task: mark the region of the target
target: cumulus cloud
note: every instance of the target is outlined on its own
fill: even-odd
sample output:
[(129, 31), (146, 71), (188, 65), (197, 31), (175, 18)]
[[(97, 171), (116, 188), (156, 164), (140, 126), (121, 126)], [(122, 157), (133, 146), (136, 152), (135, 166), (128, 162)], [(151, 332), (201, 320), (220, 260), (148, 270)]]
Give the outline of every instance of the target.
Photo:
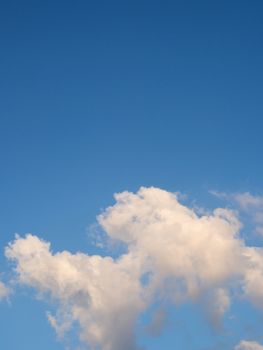
[(24, 238), (18, 237), (6, 250), (6, 256), (10, 259), (14, 259), (17, 264), (16, 270), (19, 277), (19, 282), (34, 288), (43, 296), (48, 294), (52, 301), (59, 303), (57, 315), (48, 315), (50, 323), (61, 337), (71, 326), (75, 322), (79, 323), (81, 330), (80, 337), (82, 341), (89, 343), (93, 349), (98, 348), (105, 350), (136, 349), (133, 334), (135, 322), (139, 312), (142, 311), (144, 305), (139, 280), (139, 268), (137, 261), (133, 262), (133, 256), (125, 256), (115, 261), (111, 257), (89, 256), (81, 253), (71, 254), (66, 251), (52, 255), (50, 244), (32, 235), (28, 235)]
[(130, 252), (139, 256), (147, 270), (151, 273), (151, 286), (162, 290), (166, 296), (170, 294), (171, 299), (177, 303), (190, 298), (195, 299), (204, 292), (213, 289), (221, 288), (234, 277), (239, 275), (242, 262), (241, 253), (243, 243), (238, 238), (238, 232), (240, 228), (240, 224), (234, 213), (229, 210), (218, 209), (209, 215), (199, 216), (191, 209), (179, 203), (178, 199), (174, 194), (155, 188), (143, 188), (136, 194), (126, 192), (116, 195), (116, 204), (105, 211), (98, 219), (105, 231), (114, 239), (118, 239), (126, 243)]
[[(58, 305), (57, 314), (48, 314), (49, 321), (60, 337), (70, 329), (73, 323), (80, 325), (80, 339), (90, 345), (91, 349), (114, 350), (131, 350), (138, 349), (134, 335), (136, 322), (140, 313), (158, 299), (174, 305), (191, 301), (203, 305), (203, 309), (209, 320), (216, 326), (220, 323), (221, 317), (230, 306), (232, 290), (237, 288), (256, 305), (263, 307), (263, 249), (247, 247), (239, 235), (241, 224), (233, 210), (218, 208), (210, 213), (201, 215), (193, 209), (181, 204), (177, 195), (157, 188), (142, 188), (136, 193), (124, 192), (115, 195), (116, 203), (98, 216), (98, 222), (110, 238), (121, 242), (126, 245), (127, 251), (115, 259), (108, 257), (78, 253), (74, 254), (67, 252), (51, 253), (50, 244), (33, 235), (28, 235), (24, 238), (18, 237), (6, 248), (6, 256), (15, 262), (18, 282), (35, 288), (42, 297), (47, 296)], [(152, 322), (154, 331), (159, 329), (164, 321), (164, 314), (160, 312)]]
[(263, 350), (263, 346), (258, 343), (254, 341), (246, 341), (244, 340), (240, 342), (235, 348), (235, 350)]

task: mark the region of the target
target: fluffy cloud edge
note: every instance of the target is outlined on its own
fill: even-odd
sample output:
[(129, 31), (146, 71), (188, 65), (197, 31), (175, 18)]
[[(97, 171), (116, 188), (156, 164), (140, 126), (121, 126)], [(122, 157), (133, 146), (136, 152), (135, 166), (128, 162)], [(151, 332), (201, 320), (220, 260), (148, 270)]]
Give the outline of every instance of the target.
[[(115, 195), (116, 203), (98, 216), (98, 222), (111, 239), (119, 240), (127, 246), (127, 252), (115, 259), (109, 256), (90, 255), (81, 253), (72, 254), (66, 251), (53, 254), (48, 243), (29, 233), (25, 238), (17, 236), (14, 242), (10, 243), (6, 249), (6, 257), (15, 262), (15, 269), (19, 283), (24, 284), (36, 289), (42, 295), (48, 294), (58, 305), (57, 314), (48, 316), (49, 321), (60, 337), (70, 328), (72, 324), (77, 322), (80, 327), (80, 339), (95, 348), (99, 346), (102, 350), (138, 350), (134, 335), (137, 317), (154, 302), (157, 295), (159, 300), (163, 298), (173, 305), (193, 301), (204, 305), (204, 311), (213, 324), (217, 325), (231, 303), (231, 288), (240, 288), (244, 295), (256, 305), (263, 307), (263, 295), (257, 285), (263, 285), (263, 253), (261, 248), (247, 247), (239, 235), (241, 224), (234, 211), (219, 208), (208, 214), (198, 214), (195, 210), (180, 203), (178, 195), (154, 187), (146, 188), (142, 187), (136, 194), (126, 191)], [(237, 346), (244, 346), (244, 341)]]

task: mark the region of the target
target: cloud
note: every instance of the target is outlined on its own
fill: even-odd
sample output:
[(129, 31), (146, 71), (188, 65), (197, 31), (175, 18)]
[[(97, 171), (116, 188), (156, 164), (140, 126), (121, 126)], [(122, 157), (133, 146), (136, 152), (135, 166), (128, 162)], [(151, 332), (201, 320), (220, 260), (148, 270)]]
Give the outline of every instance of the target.
[(10, 289), (2, 282), (0, 280), (0, 300), (8, 297), (10, 293)]
[(240, 206), (242, 208), (245, 210), (249, 210), (251, 208), (263, 208), (263, 197), (259, 196), (252, 195), (248, 192), (243, 192), (245, 193), (238, 193), (234, 195), (233, 196), (233, 197), (235, 200)]
[(263, 350), (263, 346), (258, 343), (254, 341), (246, 341), (244, 340), (240, 342), (235, 348), (235, 350)]
[[(18, 282), (36, 289), (41, 297), (46, 297), (58, 306), (56, 314), (48, 314), (49, 321), (61, 338), (76, 322), (80, 328), (80, 339), (90, 345), (91, 349), (114, 350), (131, 350), (138, 349), (134, 335), (137, 320), (140, 314), (154, 303), (162, 301), (169, 305), (177, 305), (191, 301), (201, 305), (204, 313), (213, 325), (218, 327), (222, 316), (230, 306), (233, 289), (237, 289), (256, 305), (263, 308), (263, 251), (259, 248), (247, 247), (238, 234), (242, 226), (234, 212), (228, 209), (219, 208), (207, 214), (202, 215), (193, 209), (181, 204), (177, 195), (157, 188), (142, 188), (136, 193), (124, 192), (115, 195), (116, 203), (98, 216), (98, 222), (110, 239), (119, 241), (126, 245), (127, 251), (115, 259), (109, 256), (104, 257), (79, 253), (73, 254), (65, 251), (52, 254), (50, 244), (33, 235), (28, 235), (24, 238), (18, 236), (6, 249), (6, 257), (14, 261)], [(161, 311), (149, 327), (157, 334), (165, 318)]]
[(94, 349), (98, 346), (104, 350), (136, 349), (133, 332), (135, 322), (139, 312), (143, 310), (143, 299), (140, 295), (141, 291), (138, 273), (137, 262), (132, 262), (133, 256), (125, 256), (115, 261), (109, 257), (91, 256), (79, 253), (71, 254), (66, 251), (54, 254), (50, 251), (50, 244), (32, 235), (28, 235), (24, 238), (18, 237), (6, 250), (6, 256), (10, 259), (14, 259), (17, 264), (16, 271), (19, 277), (19, 282), (29, 286), (35, 288), (42, 297), (48, 295), (53, 302), (58, 303), (58, 311), (56, 315), (48, 315), (49, 321), (61, 337), (71, 326), (74, 322), (78, 322), (81, 328), (80, 339), (90, 344)]
[(235, 195), (234, 194), (234, 199), (243, 210), (251, 216), (254, 223), (256, 227), (256, 231), (258, 234), (263, 236), (263, 198), (262, 196), (258, 196), (252, 195), (248, 192), (244, 192), (246, 193), (239, 193)]
[(210, 193), (218, 198), (225, 200), (230, 201), (237, 205), (240, 210), (250, 216), (258, 234), (263, 236), (263, 196), (253, 195), (249, 192), (237, 193), (232, 193), (228, 194), (223, 192), (214, 191), (210, 191)]
[(205, 291), (218, 288), (239, 275), (242, 262), (241, 252), (243, 244), (238, 237), (238, 232), (241, 226), (233, 211), (219, 208), (209, 215), (198, 216), (193, 210), (179, 203), (176, 195), (156, 188), (141, 188), (137, 194), (126, 192), (116, 195), (116, 204), (108, 209), (97, 218), (99, 222), (112, 239), (118, 239), (126, 243), (130, 252), (139, 256), (147, 270), (151, 273), (151, 285), (155, 288), (162, 289), (167, 297), (167, 292), (175, 302), (190, 298), (195, 299)]
[(157, 310), (156, 310), (150, 323), (146, 328), (147, 333), (151, 335), (152, 336), (160, 336), (167, 323), (167, 314), (164, 309), (159, 309)]
[(230, 200), (236, 202), (239, 206), (241, 208), (246, 211), (250, 210), (252, 208), (263, 208), (263, 197), (261, 196), (253, 195), (249, 192), (231, 193), (222, 192), (214, 190), (210, 190), (209, 193), (220, 199)]

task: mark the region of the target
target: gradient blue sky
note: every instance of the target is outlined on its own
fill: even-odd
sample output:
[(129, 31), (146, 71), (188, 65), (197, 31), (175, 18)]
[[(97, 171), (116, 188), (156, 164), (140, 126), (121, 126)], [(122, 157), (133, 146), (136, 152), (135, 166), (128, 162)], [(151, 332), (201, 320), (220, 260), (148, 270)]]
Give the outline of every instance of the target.
[[(54, 250), (82, 251), (92, 253), (97, 251), (88, 238), (87, 228), (94, 223), (101, 210), (113, 203), (112, 194), (124, 190), (137, 191), (140, 186), (155, 186), (171, 191), (182, 191), (203, 206), (214, 206), (214, 200), (207, 192), (212, 189), (231, 193), (248, 191), (261, 195), (263, 174), (262, 155), (263, 143), (262, 94), (263, 68), (263, 5), (262, 1), (143, 1), (49, 1), (9, 1), (0, 2), (0, 30), (1, 44), (0, 67), (0, 134), (1, 178), (0, 185), (1, 201), (0, 239), (1, 251), (0, 264), (4, 279), (8, 279), (10, 268), (3, 255), (4, 248), (17, 232), (22, 235), (30, 231), (51, 242)], [(35, 300), (34, 293), (22, 288), (12, 295), (9, 303), (0, 302), (0, 321), (1, 325), (0, 348), (26, 350), (57, 350), (65, 348), (65, 344), (57, 342), (53, 331), (46, 321), (45, 311), (51, 307)], [(150, 349), (176, 349), (195, 350), (212, 349), (221, 341), (226, 341), (225, 349), (236, 344), (247, 325), (229, 325), (230, 332), (216, 333), (204, 322), (194, 306), (186, 305), (171, 313), (169, 325), (162, 336), (152, 339), (140, 333), (139, 340)], [(245, 303), (233, 306), (240, 314), (249, 318), (254, 326), (263, 317)]]

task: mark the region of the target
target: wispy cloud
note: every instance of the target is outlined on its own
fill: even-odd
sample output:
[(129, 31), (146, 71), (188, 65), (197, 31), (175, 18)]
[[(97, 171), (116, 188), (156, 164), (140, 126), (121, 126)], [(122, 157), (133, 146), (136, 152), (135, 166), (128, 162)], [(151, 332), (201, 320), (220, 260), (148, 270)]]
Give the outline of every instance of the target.
[(10, 293), (10, 288), (7, 287), (4, 283), (0, 281), (0, 300), (8, 297)]
[(243, 210), (258, 209), (256, 208), (263, 209), (263, 197), (250, 194), (249, 192), (245, 192), (243, 193), (238, 193), (233, 195), (234, 200), (238, 203)]
[[(120, 241), (126, 245), (127, 251), (115, 259), (109, 256), (104, 257), (79, 253), (73, 254), (66, 251), (55, 253), (51, 251), (50, 244), (33, 235), (28, 234), (25, 238), (17, 237), (6, 249), (6, 257), (15, 261), (18, 282), (35, 288), (42, 297), (49, 296), (50, 300), (58, 305), (57, 314), (48, 315), (49, 321), (60, 337), (76, 322), (80, 327), (80, 339), (94, 349), (98, 347), (103, 350), (131, 350), (138, 349), (134, 335), (135, 325), (140, 314), (158, 300), (164, 299), (171, 305), (177, 305), (181, 303), (195, 302), (201, 305), (204, 313), (214, 326), (218, 326), (221, 318), (231, 304), (232, 288), (238, 288), (245, 298), (258, 306), (263, 307), (263, 249), (247, 247), (239, 235), (241, 224), (235, 213), (228, 209), (219, 208), (208, 214), (200, 214), (193, 209), (181, 204), (177, 195), (157, 188), (142, 188), (136, 193), (124, 192), (115, 195), (116, 203), (98, 217), (98, 222), (105, 231), (109, 238)], [(158, 331), (165, 320), (161, 312), (152, 322), (153, 328)]]
[(167, 314), (165, 310), (161, 308), (157, 309), (159, 310), (156, 310), (150, 323), (146, 328), (146, 332), (152, 336), (158, 336), (161, 334), (167, 323)]
[(235, 350), (263, 350), (263, 346), (258, 343), (254, 341), (248, 341), (244, 340), (240, 342), (235, 348)]
[(255, 226), (257, 234), (263, 235), (263, 196), (253, 195), (249, 192), (237, 193), (228, 193), (216, 191), (211, 191), (209, 192), (218, 198), (229, 201), (233, 203), (237, 206), (240, 211), (244, 212), (250, 216)]

